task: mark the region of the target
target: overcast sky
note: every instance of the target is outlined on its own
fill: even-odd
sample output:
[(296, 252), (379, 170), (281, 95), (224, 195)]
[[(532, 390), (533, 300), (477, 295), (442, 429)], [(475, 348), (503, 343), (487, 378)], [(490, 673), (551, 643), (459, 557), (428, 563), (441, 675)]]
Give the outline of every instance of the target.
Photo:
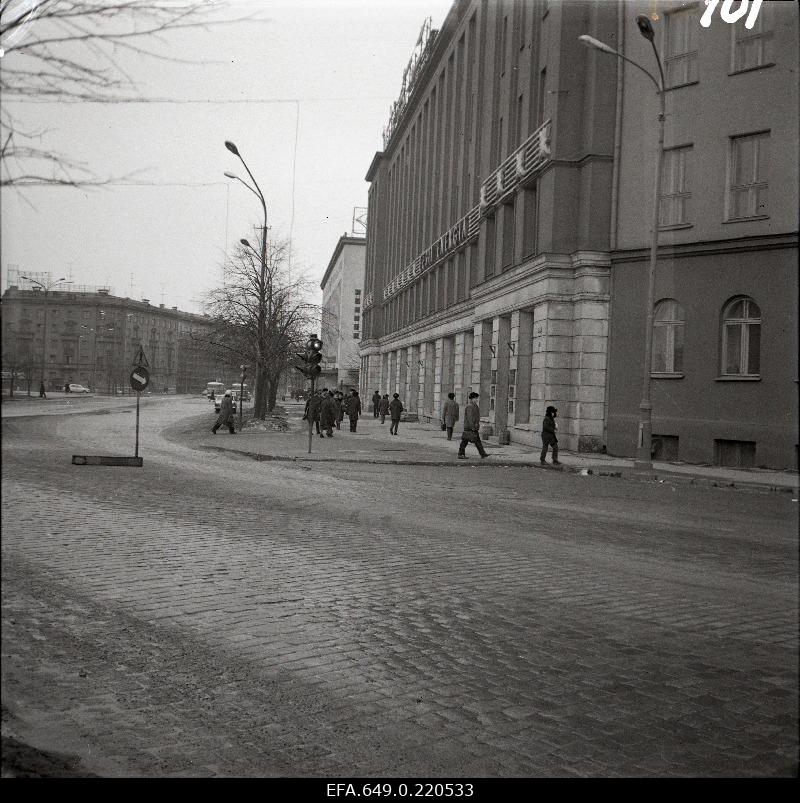
[(77, 189), (42, 186), (2, 190), (2, 289), (6, 289), (8, 268), (70, 276), (76, 284), (111, 285), (114, 293), (199, 312), (203, 293), (221, 281), (225, 255), (241, 237), (251, 238), (262, 217), (259, 202), (244, 186), (223, 176), (225, 170), (247, 177), (239, 161), (223, 147), (226, 139), (235, 142), (266, 196), (271, 239), (293, 238), (293, 270), (304, 270), (318, 285), (340, 235), (351, 232), (354, 207), (366, 207), (368, 184), (363, 180), (375, 152), (382, 148), (381, 134), (424, 19), (431, 15), (434, 28), (441, 26), (452, 0), (230, 0), (223, 17), (257, 16), (256, 21), (169, 34), (160, 49), (191, 64), (125, 57), (124, 65), (144, 98), (165, 98), (171, 102), (117, 104), (16, 102), (8, 106), (26, 128), (47, 128), (40, 145), (86, 163), (99, 176), (129, 177), (128, 182), (100, 188)]

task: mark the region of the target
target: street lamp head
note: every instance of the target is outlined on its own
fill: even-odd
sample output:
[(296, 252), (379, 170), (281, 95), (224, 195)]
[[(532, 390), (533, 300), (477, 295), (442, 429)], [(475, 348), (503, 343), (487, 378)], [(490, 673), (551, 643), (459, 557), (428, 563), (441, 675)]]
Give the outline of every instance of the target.
[(246, 247), (251, 247), (248, 240), (243, 238), (241, 240), (240, 238), (240, 243)]
[(578, 37), (580, 42), (585, 46), (591, 48), (615, 55), (618, 53), (614, 49), (597, 39), (588, 35), (582, 35)]
[(230, 179), (237, 180), (239, 179), (236, 175), (229, 172), (224, 172), (224, 176)]
[(225, 146), (229, 151), (235, 155), (239, 156), (238, 150), (234, 143), (230, 141), (225, 141)]
[(642, 36), (652, 43), (654, 40), (654, 30), (650, 19), (645, 15), (637, 15), (636, 19), (636, 23)]

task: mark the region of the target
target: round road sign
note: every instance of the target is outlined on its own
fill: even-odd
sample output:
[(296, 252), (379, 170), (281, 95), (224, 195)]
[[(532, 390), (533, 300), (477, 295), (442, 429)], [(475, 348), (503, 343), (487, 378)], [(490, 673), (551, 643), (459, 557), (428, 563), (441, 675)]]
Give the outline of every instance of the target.
[(133, 389), (138, 392), (143, 391), (149, 383), (149, 373), (146, 368), (140, 367), (136, 367), (132, 372), (130, 376), (130, 384)]

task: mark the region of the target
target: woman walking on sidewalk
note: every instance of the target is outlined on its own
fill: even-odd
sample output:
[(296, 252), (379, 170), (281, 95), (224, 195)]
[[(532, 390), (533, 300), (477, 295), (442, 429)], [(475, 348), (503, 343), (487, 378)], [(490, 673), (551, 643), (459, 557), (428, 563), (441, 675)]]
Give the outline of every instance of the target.
[(458, 403), (455, 400), (455, 393), (449, 392), (448, 399), (443, 406), (442, 419), (442, 423), (443, 427), (446, 431), (446, 437), (448, 441), (452, 439), (453, 428), (455, 424), (459, 419), (460, 412)]

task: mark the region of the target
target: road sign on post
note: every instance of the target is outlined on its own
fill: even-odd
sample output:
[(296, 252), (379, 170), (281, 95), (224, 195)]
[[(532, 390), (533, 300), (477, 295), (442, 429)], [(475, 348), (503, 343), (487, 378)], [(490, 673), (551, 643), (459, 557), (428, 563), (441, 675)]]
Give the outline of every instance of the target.
[(130, 383), (133, 390), (140, 392), (146, 389), (149, 383), (149, 373), (146, 368), (139, 366), (133, 370), (130, 376)]

